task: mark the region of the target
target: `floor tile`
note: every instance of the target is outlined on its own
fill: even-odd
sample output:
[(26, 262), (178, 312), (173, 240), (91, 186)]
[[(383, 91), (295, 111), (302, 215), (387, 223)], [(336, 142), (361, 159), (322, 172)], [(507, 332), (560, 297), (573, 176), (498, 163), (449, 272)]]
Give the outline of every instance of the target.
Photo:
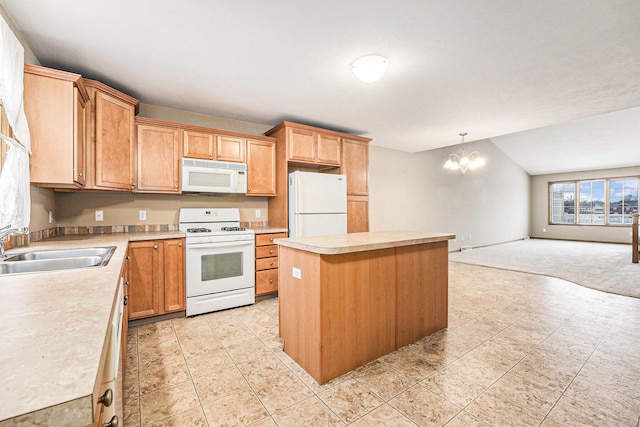
[(524, 426), (537, 426), (543, 421), (544, 416), (534, 412), (503, 397), (489, 390), (481, 395), (465, 409), (471, 415), (491, 425), (504, 426), (513, 426), (517, 425)]
[(301, 427), (306, 426), (310, 427), (321, 426), (343, 426), (346, 424), (335, 414), (319, 399), (315, 395), (309, 398), (273, 414), (273, 418), (279, 427)]
[(601, 408), (588, 402), (577, 401), (564, 396), (557, 402), (547, 417), (552, 420), (556, 421), (566, 426), (589, 426), (609, 427), (633, 426), (637, 424), (633, 423), (627, 423), (623, 418), (616, 415), (604, 412)]
[(443, 398), (433, 393), (421, 385), (417, 385), (391, 400), (389, 404), (414, 422), (421, 426), (442, 426), (454, 417), (460, 412), (460, 408), (454, 405)]
[(250, 385), (256, 385), (276, 377), (281, 373), (288, 371), (288, 369), (273, 353), (266, 356), (252, 361), (237, 365), (240, 371), (243, 375)]
[(199, 406), (200, 403), (193, 384), (190, 380), (183, 383), (169, 387), (141, 396), (140, 400), (141, 418), (143, 426), (150, 424)]
[(146, 394), (168, 386), (170, 386), (182, 383), (191, 379), (186, 363), (182, 359), (181, 361), (159, 365), (153, 369), (150, 369), (142, 374), (139, 379), (140, 394)]
[(268, 413), (253, 391), (247, 389), (237, 393), (228, 395), (214, 401), (204, 404), (203, 407), (207, 420), (211, 426), (243, 426), (268, 417)]
[(490, 425), (472, 416), (466, 412), (462, 411), (446, 424), (446, 427), (491, 427)]
[(395, 370), (388, 365), (378, 361), (376, 361), (365, 366), (364, 369), (359, 369), (355, 371), (353, 376), (357, 381), (365, 386), (383, 400), (388, 400), (399, 394), (415, 384), (417, 382)]
[(520, 377), (513, 375), (507, 374), (490, 387), (490, 390), (527, 408), (535, 412), (545, 415), (549, 412), (555, 403), (561, 396), (560, 392), (547, 389)]
[(352, 427), (377, 427), (382, 426), (405, 427), (415, 427), (415, 423), (410, 420), (388, 404), (384, 404), (365, 415), (349, 425)]
[(234, 364), (231, 358), (223, 348), (217, 348), (219, 349), (209, 351), (206, 354), (191, 358), (185, 359), (190, 373), (193, 378), (200, 377), (227, 368), (234, 366)]
[(350, 423), (370, 411), (383, 404), (385, 402), (364, 386), (353, 379), (349, 379), (333, 387), (318, 394), (318, 396), (324, 403), (346, 423)]
[(305, 399), (313, 395), (313, 392), (299, 379), (291, 372), (285, 372), (273, 378), (257, 385), (253, 387), (255, 392), (270, 414), (292, 405)]
[[(185, 426), (194, 427), (208, 427), (209, 425), (206, 420), (201, 406), (196, 407), (191, 409), (154, 423), (144, 426), (147, 427), (187, 427)], [(124, 424), (128, 427), (128, 424)]]
[(485, 390), (485, 387), (473, 382), (450, 371), (444, 370), (435, 373), (420, 383), (430, 391), (452, 403), (460, 407), (466, 406)]
[(249, 388), (248, 384), (240, 372), (234, 365), (193, 379), (199, 398), (201, 403), (205, 403), (237, 392)]

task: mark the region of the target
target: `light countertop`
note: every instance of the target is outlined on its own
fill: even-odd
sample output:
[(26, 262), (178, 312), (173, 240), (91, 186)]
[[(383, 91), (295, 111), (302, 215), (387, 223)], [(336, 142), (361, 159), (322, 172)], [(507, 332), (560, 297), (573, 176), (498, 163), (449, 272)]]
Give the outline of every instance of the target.
[(254, 230), (255, 234), (260, 234), (281, 233), (288, 233), (288, 229), (286, 228), (265, 226), (267, 227), (251, 227), (248, 229)]
[[(55, 420), (58, 425), (73, 426), (91, 424), (91, 397), (98, 373), (99, 365), (125, 253), (129, 241), (185, 237), (180, 231), (122, 233), (91, 235), (66, 235), (45, 240), (7, 251), (8, 256), (35, 250), (104, 246), (117, 246), (107, 266), (0, 276), (0, 322), (2, 333), (0, 348), (0, 374), (5, 392), (0, 403), (0, 427), (7, 425), (33, 425), (41, 419)], [(9, 419), (28, 413), (19, 419)]]
[(283, 246), (324, 255), (331, 255), (374, 250), (439, 242), (450, 240), (455, 238), (455, 234), (412, 231), (380, 231), (376, 232), (351, 233), (342, 235), (316, 236), (312, 237), (275, 239), (274, 243)]

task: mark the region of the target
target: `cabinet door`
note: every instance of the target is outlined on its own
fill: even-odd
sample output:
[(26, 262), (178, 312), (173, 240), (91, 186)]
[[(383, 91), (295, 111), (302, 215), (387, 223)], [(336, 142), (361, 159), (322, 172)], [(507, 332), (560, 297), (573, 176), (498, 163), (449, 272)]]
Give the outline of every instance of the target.
[(185, 282), (184, 278), (185, 274), (184, 263), (184, 239), (171, 239), (162, 241), (163, 248), (162, 255), (163, 259), (162, 264), (164, 272), (164, 296), (163, 311), (166, 312), (185, 310)]
[(234, 162), (245, 162), (245, 148), (246, 142), (244, 138), (227, 136), (217, 135), (216, 138), (216, 160)]
[(136, 192), (173, 193), (180, 193), (179, 182), (180, 140), (180, 130), (173, 128), (136, 124), (137, 134), (136, 146), (137, 158), (137, 181)]
[(364, 196), (347, 196), (347, 233), (365, 232), (369, 232), (368, 203), (368, 197)]
[(316, 140), (317, 134), (312, 131), (293, 128), (289, 128), (287, 137), (288, 153), (288, 160), (295, 161), (301, 161), (309, 163), (312, 163), (316, 161)]
[(214, 150), (214, 135), (212, 134), (190, 131), (184, 131), (184, 156), (191, 158), (198, 158), (210, 160), (213, 160), (215, 155)]
[(79, 93), (78, 89), (74, 87), (74, 170), (74, 179), (79, 185), (84, 186), (87, 172), (86, 167), (86, 147), (85, 136), (86, 124), (85, 103)]
[(368, 195), (368, 143), (343, 138), (343, 142), (342, 172), (347, 175), (347, 195)]
[(340, 165), (341, 157), (341, 138), (337, 136), (331, 135), (318, 134), (317, 139), (317, 159), (318, 163)]
[(247, 161), (248, 181), (247, 196), (276, 196), (276, 148), (275, 143), (267, 141), (253, 140), (247, 140)]
[(135, 107), (115, 97), (97, 90), (95, 94), (96, 109), (95, 116), (95, 187), (100, 188), (131, 190), (135, 187), (134, 176), (135, 164), (134, 123)]
[(133, 319), (161, 314), (160, 293), (160, 286), (159, 257), (160, 249), (157, 241), (141, 241), (139, 242), (130, 242), (129, 247), (129, 318)]

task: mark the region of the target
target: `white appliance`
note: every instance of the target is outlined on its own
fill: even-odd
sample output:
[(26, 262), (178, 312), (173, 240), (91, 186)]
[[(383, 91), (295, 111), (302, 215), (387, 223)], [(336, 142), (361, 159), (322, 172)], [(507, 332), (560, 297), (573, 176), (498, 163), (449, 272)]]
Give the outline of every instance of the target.
[(179, 230), (186, 233), (185, 261), (186, 279), (186, 315), (190, 316), (255, 303), (255, 236), (253, 231), (240, 227), (240, 219), (239, 210), (234, 208), (181, 208), (179, 216)]
[(181, 165), (181, 192), (246, 194), (247, 190), (247, 164), (205, 160), (182, 158)]
[(305, 237), (336, 234), (347, 234), (347, 216), (346, 175), (341, 175), (296, 171), (289, 174), (289, 237)]

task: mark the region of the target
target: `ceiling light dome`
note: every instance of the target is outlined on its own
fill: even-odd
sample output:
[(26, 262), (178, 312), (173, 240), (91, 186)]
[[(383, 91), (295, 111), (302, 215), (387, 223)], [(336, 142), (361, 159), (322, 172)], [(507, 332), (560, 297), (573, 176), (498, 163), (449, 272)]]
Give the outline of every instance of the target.
[(356, 77), (363, 82), (372, 83), (380, 79), (386, 71), (389, 65), (389, 61), (384, 57), (380, 55), (368, 55), (358, 59), (352, 63), (351, 68)]

